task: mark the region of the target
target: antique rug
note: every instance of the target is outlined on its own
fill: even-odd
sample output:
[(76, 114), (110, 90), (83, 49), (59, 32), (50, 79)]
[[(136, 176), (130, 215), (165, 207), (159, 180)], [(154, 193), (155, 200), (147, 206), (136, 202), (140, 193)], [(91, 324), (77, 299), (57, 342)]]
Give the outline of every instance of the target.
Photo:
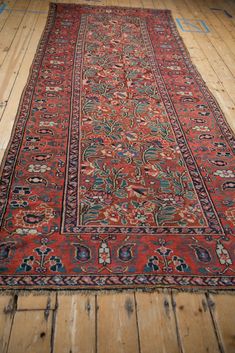
[(234, 269), (235, 178), (234, 137), (221, 110), (193, 65), (168, 10), (133, 9), (110, 7), (95, 7), (66, 4), (51, 4), (47, 23), (32, 66), (29, 79), (21, 101), (13, 133), (1, 170), (0, 203), (0, 287), (4, 289), (15, 288), (111, 289), (167, 287), (197, 289), (203, 288), (230, 289), (235, 285)]

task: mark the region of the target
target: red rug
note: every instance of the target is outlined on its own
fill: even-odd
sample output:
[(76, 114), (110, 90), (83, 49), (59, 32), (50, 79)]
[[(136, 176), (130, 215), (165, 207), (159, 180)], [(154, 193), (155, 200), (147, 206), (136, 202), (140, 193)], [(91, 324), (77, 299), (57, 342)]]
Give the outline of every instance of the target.
[(5, 288), (129, 288), (161, 286), (183, 288), (232, 288), (235, 284), (234, 270), (235, 174), (233, 151), (234, 137), (218, 105), (193, 65), (174, 24), (170, 11), (96, 7), (52, 3), (46, 27), (37, 52), (20, 106), (10, 145), (2, 167), (0, 194), (0, 216), (1, 232), (0, 255), (0, 287)]

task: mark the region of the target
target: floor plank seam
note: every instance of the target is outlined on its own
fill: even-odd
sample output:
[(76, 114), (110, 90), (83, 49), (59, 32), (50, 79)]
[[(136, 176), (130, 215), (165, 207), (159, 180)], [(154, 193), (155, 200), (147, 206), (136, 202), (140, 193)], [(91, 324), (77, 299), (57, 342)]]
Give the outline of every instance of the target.
[(59, 306), (58, 301), (58, 293), (56, 293), (55, 306), (54, 310), (53, 308), (52, 319), (51, 331), (50, 348), (50, 353), (53, 353), (54, 351), (55, 335), (55, 331), (57, 315), (58, 310)]
[(134, 297), (135, 307), (136, 323), (137, 328), (138, 342), (139, 353), (142, 353), (141, 349), (140, 336), (139, 324), (138, 319), (137, 303), (136, 296), (136, 292), (134, 292)]
[(95, 295), (95, 353), (98, 353), (98, 311), (99, 309), (98, 304), (97, 295)]
[(13, 297), (12, 313), (12, 317), (11, 326), (8, 339), (6, 353), (8, 353), (9, 346), (10, 342), (11, 335), (14, 323), (15, 316), (17, 309), (18, 296), (16, 293)]
[(226, 353), (224, 349), (222, 340), (220, 336), (219, 329), (218, 329), (214, 315), (214, 307), (215, 303), (212, 300), (209, 295), (209, 293), (205, 293), (206, 301), (207, 299), (207, 304), (210, 314), (212, 323), (214, 330), (218, 345), (219, 349), (221, 353)]
[(176, 311), (176, 303), (174, 299), (173, 293), (172, 289), (170, 292), (171, 300), (172, 309), (173, 309), (175, 323), (176, 331), (177, 340), (180, 353), (185, 353), (183, 347), (181, 338), (179, 328), (177, 316)]

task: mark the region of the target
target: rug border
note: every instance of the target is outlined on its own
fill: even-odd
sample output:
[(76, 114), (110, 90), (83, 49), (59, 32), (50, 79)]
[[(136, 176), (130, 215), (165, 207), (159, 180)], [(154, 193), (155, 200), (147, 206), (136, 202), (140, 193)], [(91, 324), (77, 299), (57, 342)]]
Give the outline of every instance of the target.
[[(17, 111), (12, 129), (10, 138), (3, 156), (0, 166), (0, 179), (1, 177), (16, 130), (16, 129), (20, 119), (20, 113), (22, 108), (22, 104), (29, 85), (33, 80), (33, 69), (37, 60), (39, 59), (43, 59), (43, 54), (42, 50), (53, 26), (57, 7), (57, 5), (83, 7), (98, 9), (99, 8), (107, 8), (131, 10), (138, 10), (156, 12), (163, 12), (168, 14), (170, 25), (174, 32), (174, 36), (179, 43), (181, 51), (190, 64), (190, 69), (199, 83), (200, 83), (211, 100), (213, 100), (214, 106), (210, 109), (214, 112), (216, 106), (221, 116), (220, 122), (216, 117), (216, 113), (214, 116), (219, 127), (228, 144), (233, 152), (233, 146), (230, 145), (231, 139), (235, 139), (235, 133), (227, 120), (226, 115), (221, 108), (215, 97), (208, 87), (202, 76), (195, 65), (192, 61), (190, 54), (179, 32), (171, 10), (167, 9), (142, 8), (138, 7), (108, 6), (104, 5), (96, 6), (84, 4), (64, 3), (58, 3), (50, 2), (46, 23), (43, 30), (32, 62), (30, 66), (28, 76), (18, 104)], [(132, 290), (136, 291), (140, 290), (148, 292), (155, 291), (159, 289), (165, 289), (189, 292), (199, 292), (212, 291), (217, 293), (222, 292), (230, 293), (235, 291), (235, 286), (216, 286), (207, 285), (203, 286), (195, 285), (154, 284), (154, 285), (144, 283), (139, 285), (108, 285), (100, 286), (79, 285), (73, 286), (69, 285), (64, 286), (56, 285), (35, 285), (28, 287), (24, 285), (14, 285), (12, 286), (0, 285), (0, 294), (3, 292), (11, 291), (27, 292), (33, 290), (37, 292), (50, 291), (66, 291), (97, 292), (105, 291), (110, 292), (123, 292)], [(15, 277), (19, 277), (19, 275), (5, 275), (13, 278)], [(224, 124), (228, 131), (223, 131), (222, 124)], [(178, 275), (182, 278), (188, 277), (192, 278), (192, 276)], [(233, 280), (235, 276), (224, 276)], [(42, 275), (32, 275), (33, 276), (39, 277)], [(0, 275), (0, 279), (6, 276)], [(23, 277), (28, 275), (26, 274), (21, 276)], [(204, 277), (211, 278), (206, 276), (199, 276)], [(69, 277), (73, 276), (65, 275)]]
[[(195, 277), (205, 278), (211, 280), (216, 277), (221, 280), (227, 278), (234, 283), (235, 276), (213, 276), (209, 277), (204, 275), (199, 276), (195, 275), (175, 275), (165, 274), (161, 275), (139, 274), (136, 275), (137, 277), (142, 275), (146, 277), (150, 276), (157, 277), (164, 277), (161, 283), (147, 284), (149, 283), (144, 282), (137, 284), (110, 284), (98, 285), (100, 284), (93, 285), (88, 284), (64, 285), (66, 284), (61, 285), (57, 280), (57, 279), (61, 280), (62, 278), (71, 277), (69, 278), (78, 277), (82, 277), (82, 275), (60, 275), (62, 274), (44, 276), (39, 274), (40, 275), (22, 275), (4, 275), (0, 276), (1, 282), (3, 278), (8, 277), (14, 281), (15, 277), (21, 278), (30, 277), (30, 281), (31, 280), (38, 277), (49, 277), (48, 282), (50, 279), (54, 279), (54, 284), (42, 284), (32, 285), (28, 284), (10, 285), (0, 285), (0, 292), (6, 290), (32, 290), (30, 289), (39, 290), (81, 290), (86, 291), (93, 290), (91, 291), (99, 290), (97, 291), (106, 290), (108, 291), (115, 290), (123, 291), (132, 289), (133, 290), (141, 290), (145, 291), (152, 290), (157, 290), (158, 288), (173, 289), (184, 291), (192, 291), (209, 290), (218, 291), (222, 290), (227, 291), (235, 291), (235, 285), (217, 285), (219, 286), (205, 284), (205, 285), (192, 284), (188, 284), (162, 283), (169, 277), (184, 279), (188, 278), (191, 279)], [(113, 277), (113, 275), (103, 275), (103, 277)], [(98, 277), (95, 275), (89, 275), (92, 277)], [(128, 275), (125, 277), (132, 277), (132, 275)]]
[(27, 295), (32, 294), (32, 290), (36, 295), (45, 294), (56, 292), (61, 294), (65, 293), (75, 294), (79, 292), (79, 294), (99, 294), (126, 293), (130, 292), (137, 293), (135, 292), (152, 293), (166, 290), (171, 291), (191, 293), (207, 293), (207, 292), (215, 294), (229, 294), (234, 295), (235, 291), (234, 287), (207, 287), (209, 286), (201, 287), (186, 287), (168, 286), (158, 285), (156, 286), (138, 286), (116, 287), (118, 286), (91, 287), (87, 288), (86, 286), (82, 287), (66, 287), (68, 286), (58, 287), (54, 286), (50, 287), (39, 287), (35, 286), (29, 287), (18, 286), (12, 287), (0, 287), (0, 296), (6, 294), (11, 294), (19, 292), (19, 295), (23, 293)]
[[(33, 69), (38, 59), (43, 60), (43, 54), (44, 53), (40, 54), (41, 49), (45, 46), (44, 42), (48, 37), (51, 29), (54, 22), (54, 16), (56, 13), (56, 3), (50, 2), (49, 6), (46, 22), (36, 49), (31, 65), (29, 66), (29, 70), (26, 82), (22, 91), (18, 105), (17, 110), (15, 117), (13, 126), (11, 132), (10, 138), (7, 144), (7, 146), (4, 152), (2, 160), (0, 164), (0, 182), (2, 177), (3, 172), (11, 145), (13, 141), (17, 126), (20, 121), (20, 115), (22, 107), (29, 85), (33, 80)], [(17, 158), (18, 156), (19, 149), (17, 152)]]

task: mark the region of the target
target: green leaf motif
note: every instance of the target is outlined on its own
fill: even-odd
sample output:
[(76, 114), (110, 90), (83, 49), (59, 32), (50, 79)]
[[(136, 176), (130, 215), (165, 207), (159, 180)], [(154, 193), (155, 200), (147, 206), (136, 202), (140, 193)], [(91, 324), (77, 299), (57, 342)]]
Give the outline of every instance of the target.
[(126, 192), (124, 191), (126, 190), (119, 189), (114, 192), (114, 193), (117, 197), (122, 198), (126, 198), (128, 196)]
[(96, 145), (92, 144), (94, 145), (90, 145), (86, 147), (83, 153), (83, 157), (85, 161), (89, 159), (89, 157), (97, 155), (96, 154)]
[(155, 146), (151, 146), (149, 147), (144, 151), (143, 155), (143, 159), (146, 164), (149, 160), (155, 160), (157, 158), (157, 154), (158, 150)]
[(103, 190), (104, 181), (103, 179), (99, 177), (95, 177), (95, 180), (93, 185), (93, 189), (96, 190)]
[[(97, 205), (88, 206), (85, 211), (82, 215), (83, 224), (87, 224), (95, 220), (97, 220), (99, 213), (99, 212), (102, 208), (102, 205), (96, 204)], [(86, 204), (85, 206), (87, 206)]]
[(165, 223), (173, 220), (174, 219), (174, 215), (176, 212), (176, 208), (173, 206), (167, 206), (165, 207), (161, 207), (157, 213), (155, 214), (155, 218), (158, 224), (161, 225), (165, 224)]
[(93, 112), (94, 111), (95, 111), (97, 103), (96, 102), (94, 99), (86, 99), (83, 105), (83, 112), (87, 115)]

